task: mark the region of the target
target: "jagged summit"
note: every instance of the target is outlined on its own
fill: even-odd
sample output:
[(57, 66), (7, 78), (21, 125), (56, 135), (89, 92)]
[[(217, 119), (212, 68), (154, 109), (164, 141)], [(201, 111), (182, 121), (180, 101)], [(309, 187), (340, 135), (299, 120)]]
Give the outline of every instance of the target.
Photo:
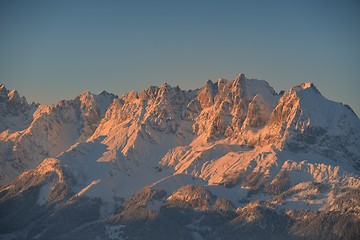
[(299, 84), (296, 86), (290, 89), (290, 92), (294, 92), (303, 90), (310, 89), (319, 94), (321, 94), (320, 92), (312, 82), (306, 82)]
[(165, 90), (171, 88), (171, 87), (168, 83), (164, 82), (163, 82), (160, 87), (160, 89), (164, 91)]
[(105, 90), (104, 90), (102, 91), (101, 91), (99, 95), (110, 95), (113, 93), (110, 93)]
[(117, 98), (117, 96), (113, 94), (108, 92), (105, 90), (101, 91), (99, 94), (95, 94), (87, 90), (83, 92), (75, 97), (74, 99), (78, 98), (83, 99), (94, 97), (95, 98), (109, 97), (110, 96), (114, 98)]
[(93, 95), (93, 93), (89, 92), (91, 91), (86, 90), (79, 95), (76, 97), (87, 96)]
[(77, 96), (76, 97), (80, 96), (91, 95), (95, 96), (102, 95), (111, 95), (116, 96), (112, 93), (107, 92), (109, 91), (104, 90), (97, 94), (95, 94), (88, 90), (83, 91), (81, 94), (80, 94)]
[(8, 90), (4, 84), (0, 84), (0, 100), (4, 101), (8, 101), (14, 104), (24, 105), (28, 105), (28, 104), (25, 97), (20, 97), (20, 96), (17, 90)]
[(234, 81), (236, 82), (243, 81), (248, 78), (245, 77), (245, 74), (241, 73), (239, 74), (238, 75), (235, 79)]
[(5, 85), (4, 84), (0, 84), (0, 96), (3, 97), (8, 95), (8, 91)]
[(20, 97), (20, 96), (17, 90), (8, 90), (3, 83), (0, 86), (0, 134), (5, 130), (16, 131), (25, 129), (29, 125), (32, 120), (32, 115), (36, 110), (40, 104), (33, 103), (29, 105), (25, 97)]
[[(70, 100), (64, 100), (52, 106), (41, 106), (25, 115), (21, 109), (18, 116), (0, 113), (0, 120), (6, 119), (7, 123), (17, 122), (22, 128), (1, 124), (5, 131), (0, 132), (0, 184), (7, 185), (0, 189), (0, 234), (11, 234), (29, 239), (82, 239), (93, 238), (110, 239), (145, 238), (140, 234), (154, 232), (156, 237), (161, 236), (166, 239), (227, 239), (249, 233), (255, 239), (303, 239), (294, 233), (300, 228), (306, 229), (310, 223), (322, 229), (332, 229), (335, 224), (345, 224), (347, 229), (355, 229), (359, 225), (356, 209), (360, 198), (358, 190), (360, 186), (360, 120), (348, 107), (324, 98), (312, 83), (305, 82), (279, 94), (266, 81), (246, 78), (244, 74), (240, 74), (233, 80), (206, 81), (202, 87), (193, 91), (185, 91), (165, 83), (158, 86), (151, 86), (140, 92), (130, 91), (119, 98), (107, 92), (93, 94), (87, 91)], [(15, 92), (11, 93), (1, 85), (0, 108), (16, 109), (9, 99), (18, 99)], [(169, 228), (184, 235), (166, 235)], [(342, 204), (346, 204), (346, 210), (337, 211)], [(324, 227), (329, 218), (333, 225)], [(326, 237), (335, 235), (327, 230)], [(306, 237), (318, 239), (309, 233)]]
[(28, 105), (26, 101), (18, 98), (16, 91), (7, 91), (3, 87), (1, 91), (6, 93), (8, 97), (0, 99), (0, 147), (1, 151), (0, 158), (0, 182), (4, 183), (8, 182), (24, 170), (34, 167), (47, 157), (54, 157), (66, 150), (74, 144), (87, 140), (93, 134), (104, 115), (108, 107), (117, 96), (108, 93), (96, 95), (86, 91), (70, 100), (62, 100), (58, 103), (50, 106), (34, 104)]

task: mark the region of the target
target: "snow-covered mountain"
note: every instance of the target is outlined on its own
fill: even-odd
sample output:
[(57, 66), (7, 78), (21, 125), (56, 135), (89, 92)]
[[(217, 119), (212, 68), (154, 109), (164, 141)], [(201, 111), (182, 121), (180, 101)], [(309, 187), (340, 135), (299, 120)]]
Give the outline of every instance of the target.
[[(130, 92), (119, 98), (106, 92), (96, 95), (86, 92), (72, 100), (62, 101), (54, 106), (28, 105), (25, 99), (1, 86), (0, 167), (3, 187), (0, 191), (0, 234), (5, 239), (48, 239), (52, 238), (63, 239), (95, 238), (106, 239), (226, 239), (247, 237), (253, 239), (271, 238), (276, 239), (347, 239), (359, 236), (360, 214), (358, 207), (360, 180), (360, 120), (350, 107), (324, 98), (312, 83), (303, 83), (279, 94), (265, 81), (247, 78), (241, 74), (232, 81), (221, 79), (214, 83), (210, 80), (200, 89), (185, 91), (164, 83), (160, 87), (152, 86), (140, 93)], [(324, 227), (324, 233), (317, 233), (312, 226)], [(16, 121), (9, 121), (13, 116), (17, 116)], [(341, 230), (345, 223), (347, 229)]]
[(25, 170), (36, 167), (41, 161), (48, 157), (54, 157), (65, 151), (74, 144), (87, 140), (94, 132), (104, 115), (108, 107), (116, 97), (115, 95), (104, 92), (97, 95), (87, 92), (83, 93), (72, 100), (62, 100), (58, 104), (50, 106), (35, 104), (28, 105), (24, 97), (20, 98), (16, 90), (8, 91), (3, 84), (1, 87), (0, 110), (1, 111), (0, 122), (0, 185), (6, 184)]

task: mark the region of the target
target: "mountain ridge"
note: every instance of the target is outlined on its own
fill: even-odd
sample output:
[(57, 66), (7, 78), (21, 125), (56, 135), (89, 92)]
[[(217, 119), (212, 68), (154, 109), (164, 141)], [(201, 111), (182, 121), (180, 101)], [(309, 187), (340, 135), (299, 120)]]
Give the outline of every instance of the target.
[[(231, 232), (243, 231), (257, 239), (264, 237), (263, 232), (255, 233), (262, 225), (276, 239), (301, 238), (294, 227), (310, 228), (301, 218), (301, 208), (319, 224), (322, 218), (330, 217), (337, 203), (357, 195), (360, 184), (359, 174), (360, 164), (360, 119), (345, 105), (326, 99), (312, 83), (306, 82), (278, 94), (265, 80), (247, 79), (244, 74), (239, 74), (232, 82), (222, 78), (215, 82), (209, 81), (200, 89), (185, 91), (164, 82), (160, 87), (152, 86), (140, 92), (130, 91), (119, 98), (104, 91), (98, 95), (85, 92), (69, 101), (63, 100), (52, 106), (38, 106), (29, 128), (12, 135), (5, 131), (0, 134), (0, 147), (8, 152), (0, 156), (1, 170), (8, 173), (13, 161), (24, 162), (18, 176), (16, 172), (2, 179), (7, 185), (0, 190), (0, 211), (4, 217), (0, 219), (4, 223), (18, 219), (6, 211), (19, 201), (28, 201), (30, 211), (22, 209), (28, 218), (23, 219), (25, 226), (27, 220), (32, 221), (35, 213), (42, 216), (38, 221), (48, 226), (44, 232), (32, 227), (30, 232), (21, 226), (9, 229), (1, 228), (0, 233), (5, 234), (17, 233), (31, 239), (37, 236), (44, 239), (62, 235), (51, 224), (56, 216), (68, 218), (77, 224), (65, 225), (66, 231), (73, 231), (63, 238), (84, 236), (89, 233), (104, 238), (111, 239), (114, 233), (117, 237), (145, 237), (134, 232), (134, 228), (158, 230), (168, 237), (168, 233), (154, 226), (167, 219), (177, 238), (186, 237), (190, 239), (226, 239), (225, 229)], [(336, 213), (356, 230), (356, 224), (360, 221), (358, 217)], [(214, 218), (222, 219), (223, 223), (219, 229), (207, 221)], [(86, 218), (80, 218), (67, 213), (69, 208)], [(289, 224), (282, 228), (271, 223), (272, 217), (280, 224)], [(43, 211), (53, 212), (52, 216), (39, 213)], [(327, 236), (338, 236), (327, 229)], [(348, 205), (353, 209), (355, 203), (350, 201)], [(199, 222), (209, 227), (200, 228)], [(317, 238), (314, 232), (307, 236)], [(92, 227), (98, 229), (99, 233), (93, 232)], [(144, 223), (150, 218), (149, 226)], [(86, 231), (78, 232), (77, 227)], [(254, 231), (246, 230), (245, 225)], [(58, 148), (50, 147), (56, 144)]]

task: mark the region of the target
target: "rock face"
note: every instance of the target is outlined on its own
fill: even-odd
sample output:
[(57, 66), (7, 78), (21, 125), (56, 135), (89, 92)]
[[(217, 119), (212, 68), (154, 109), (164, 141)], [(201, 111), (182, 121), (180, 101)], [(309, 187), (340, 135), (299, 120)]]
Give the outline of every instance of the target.
[(103, 117), (107, 108), (116, 96), (105, 92), (98, 95), (85, 92), (72, 100), (62, 100), (57, 105), (49, 106), (34, 104), (28, 105), (24, 97), (20, 98), (16, 91), (9, 91), (5, 89), (4, 85), (1, 85), (1, 93), (9, 97), (0, 97), (0, 104), (2, 117), (0, 121), (5, 123), (0, 126), (5, 127), (10, 125), (14, 126), (0, 132), (0, 147), (1, 151), (0, 158), (0, 184), (4, 185), (25, 170), (36, 167), (41, 161), (48, 157), (54, 157), (66, 150), (73, 144), (85, 141), (92, 135)]
[(232, 81), (220, 79), (216, 82), (209, 81), (200, 89), (185, 91), (164, 83), (160, 87), (152, 86), (140, 93), (130, 92), (119, 98), (106, 92), (96, 95), (86, 92), (71, 100), (64, 100), (53, 106), (30, 105), (14, 91), (10, 91), (0, 85), (0, 179), (3, 186), (0, 191), (0, 236), (6, 239), (95, 239), (237, 239), (357, 239), (359, 235), (359, 220), (360, 120), (350, 107), (324, 98), (314, 84), (306, 82), (278, 95), (266, 81), (247, 78), (241, 74)]
[(7, 130), (11, 132), (22, 130), (26, 128), (32, 122), (33, 118), (33, 113), (37, 109), (39, 105), (34, 103), (28, 104), (25, 97), (20, 97), (16, 90), (7, 90), (4, 84), (0, 84), (0, 134)]

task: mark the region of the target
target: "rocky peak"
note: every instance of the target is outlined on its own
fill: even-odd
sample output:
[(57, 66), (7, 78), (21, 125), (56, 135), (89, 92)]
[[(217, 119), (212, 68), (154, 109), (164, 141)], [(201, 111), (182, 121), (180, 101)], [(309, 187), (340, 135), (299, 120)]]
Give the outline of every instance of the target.
[(88, 91), (85, 91), (75, 98), (75, 100), (78, 100), (83, 107), (84, 108), (88, 108), (92, 107), (95, 102), (95, 99), (94, 94)]
[(20, 101), (20, 97), (17, 91), (15, 90), (10, 90), (8, 93), (8, 97), (9, 101)]
[(2, 98), (6, 97), (7, 98), (9, 91), (5, 88), (7, 87), (3, 84), (0, 84), (0, 98)]
[(105, 96), (109, 95), (113, 95), (113, 94), (108, 92), (105, 90), (102, 91), (102, 93), (101, 91), (99, 95)]
[(27, 103), (24, 97), (21, 98), (16, 90), (12, 90), (10, 91), (9, 92), (8, 97), (9, 101), (16, 102), (24, 102), (26, 105)]
[(131, 91), (127, 93), (122, 96), (121, 99), (124, 103), (124, 104), (131, 103), (138, 99), (139, 97), (137, 92), (135, 91)]
[(228, 87), (229, 81), (229, 80), (223, 78), (219, 78), (221, 79), (218, 79), (217, 84), (218, 90), (219, 92), (222, 91)]
[(146, 92), (150, 97), (152, 96), (156, 97), (155, 96), (159, 90), (159, 87), (155, 86), (150, 86), (146, 91)]
[(79, 95), (78, 96), (79, 99), (82, 99), (93, 98), (94, 94), (87, 90), (83, 92)]
[[(10, 116), (18, 116), (16, 117), (24, 116), (28, 114), (33, 114), (29, 112), (32, 108), (35, 112), (35, 110), (38, 106), (38, 104), (34, 104), (29, 105), (26, 100), (25, 97), (20, 97), (18, 91), (14, 90), (7, 90), (4, 84), (0, 84), (0, 112), (2, 113), (2, 117), (6, 118)], [(16, 122), (12, 122), (11, 125), (17, 124)], [(1, 121), (1, 116), (0, 118), (0, 123)], [(6, 125), (8, 124), (4, 123), (2, 123)], [(1, 126), (0, 129), (2, 129)]]
[(304, 90), (311, 90), (318, 94), (321, 94), (314, 84), (311, 82), (305, 82), (303, 83), (302, 83), (296, 86), (291, 88), (289, 92), (291, 93), (298, 92)]
[(99, 111), (100, 115), (104, 115), (106, 110), (113, 100), (113, 99), (117, 98), (117, 96), (113, 94), (103, 91), (99, 94), (94, 94), (88, 91), (85, 91), (74, 99), (75, 101), (79, 101), (82, 110), (88, 111), (91, 109), (95, 109), (95, 111)]
[(24, 105), (28, 105), (27, 101), (26, 101), (25, 97), (20, 97), (20, 96), (17, 90), (8, 90), (5, 86), (4, 84), (0, 84), (0, 100), (3, 99), (6, 101), (13, 103), (11, 104)]
[(174, 95), (174, 89), (168, 84), (164, 82), (160, 87), (158, 92), (158, 96), (156, 97), (160, 98), (169, 97), (167, 96), (171, 95), (169, 96)]
[(214, 98), (217, 93), (217, 89), (218, 89), (217, 85), (215, 84), (209, 79), (206, 84), (200, 91), (198, 95), (198, 99), (202, 108), (206, 108), (212, 106), (214, 103)]
[(246, 80), (246, 78), (244, 74), (242, 73), (238, 75), (234, 80), (232, 85), (235, 86), (239, 86), (239, 85), (241, 82)]
[(159, 89), (158, 93), (158, 97), (164, 97), (169, 99), (167, 100), (173, 101), (171, 100), (182, 99), (184, 96), (184, 92), (178, 87), (180, 86), (172, 87), (168, 84), (167, 83), (163, 83)]
[(163, 82), (160, 87), (160, 91), (165, 92), (170, 89), (171, 89), (171, 87), (168, 83), (164, 82)]
[[(245, 129), (250, 128), (254, 128), (258, 129), (266, 124), (272, 111), (274, 108), (278, 99), (279, 99), (273, 88), (265, 80), (247, 79), (244, 74), (239, 74), (232, 82), (225, 79), (220, 79), (213, 86), (210, 81), (201, 90), (198, 96), (199, 102), (203, 109), (207, 108), (207, 110), (201, 112), (196, 122), (194, 127), (199, 134), (205, 133), (210, 137), (229, 137), (238, 135), (246, 118), (247, 120)], [(194, 110), (196, 106), (192, 106)]]
[(175, 191), (172, 195), (167, 198), (168, 202), (167, 204), (171, 206), (182, 206), (191, 207), (198, 210), (203, 210), (208, 209), (213, 205), (215, 204), (216, 198), (211, 192), (207, 190), (202, 187), (189, 184), (191, 185), (186, 185), (182, 187)]
[[(246, 78), (241, 74), (232, 81), (221, 79), (214, 83), (210, 80), (199, 90), (184, 92), (165, 83), (158, 87), (151, 87), (139, 93), (131, 91), (118, 100), (105, 93), (97, 95), (86, 92), (71, 100), (63, 101), (64, 109), (58, 106), (38, 111), (39, 117), (17, 134), (22, 138), (12, 145), (5, 141), (1, 142), (0, 160), (0, 177), (5, 176), (10, 180), (24, 170), (35, 168), (26, 172), (0, 191), (0, 210), (7, 210), (0, 217), (2, 229), (21, 226), (15, 231), (8, 231), (6, 236), (22, 236), (29, 233), (26, 237), (48, 239), (59, 235), (59, 218), (67, 227), (67, 234), (58, 237), (65, 239), (84, 239), (96, 236), (103, 238), (134, 238), (131, 232), (139, 233), (150, 232), (165, 239), (213, 238), (226, 239), (243, 234), (257, 238), (288, 239), (289, 226), (299, 219), (311, 225), (333, 229), (332, 224), (313, 225), (314, 216), (297, 208), (320, 210), (311, 214), (318, 214), (330, 204), (330, 219), (343, 219), (360, 215), (355, 211), (360, 201), (347, 201), (359, 196), (359, 182), (358, 171), (360, 167), (360, 121), (346, 106), (326, 99), (318, 93), (312, 83), (305, 83), (295, 87), (280, 96), (265, 81)], [(171, 229), (190, 232), (186, 236), (160, 235), (158, 226), (164, 226), (164, 233)], [(6, 127), (2, 121), (2, 100), (8, 101), (9, 92), (0, 84), (0, 93), (6, 93), (6, 98), (0, 98), (0, 127)], [(98, 109), (103, 106), (108, 110), (104, 118)], [(91, 231), (84, 235), (70, 235), (74, 233), (84, 233), (87, 229)], [(338, 217), (345, 205), (344, 218)], [(145, 223), (145, 228), (139, 230), (138, 223)], [(345, 233), (351, 226), (345, 220)], [(46, 233), (54, 228), (57, 235)], [(15, 92), (11, 92), (12, 99), (18, 99)], [(42, 228), (43, 223), (57, 223)], [(250, 232), (261, 232), (258, 238)], [(352, 188), (357, 191), (343, 195)], [(328, 221), (320, 216), (319, 223)], [(351, 220), (354, 228), (358, 222)], [(323, 239), (320, 237), (307, 237), (311, 239)], [(72, 226), (73, 221), (80, 225)], [(9, 151), (4, 151), (7, 144)], [(89, 138), (95, 128), (96, 132)], [(45, 158), (44, 162), (36, 167)]]

